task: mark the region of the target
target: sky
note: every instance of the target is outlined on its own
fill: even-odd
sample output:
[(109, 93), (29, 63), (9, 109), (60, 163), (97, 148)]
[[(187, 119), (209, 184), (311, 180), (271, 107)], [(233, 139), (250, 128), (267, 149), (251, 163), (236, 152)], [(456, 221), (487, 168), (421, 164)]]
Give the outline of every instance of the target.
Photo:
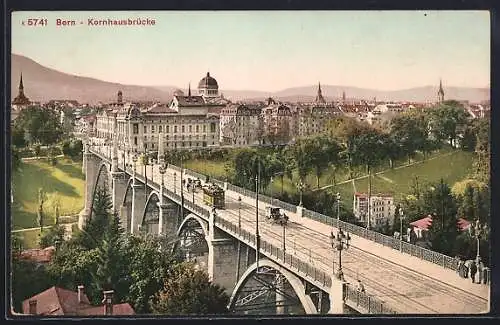
[[(12, 52), (28, 57), (45, 66), (67, 73), (126, 84), (187, 87), (188, 82), (195, 86), (207, 71), (216, 78), (221, 89), (274, 91), (319, 83), (385, 90), (394, 90), (438, 84), (440, 77), (447, 86), (475, 87), (490, 87), (490, 19), (488, 11), (254, 11), (128, 12), (46, 12), (33, 12), (13, 12), (12, 17)], [(109, 19), (155, 19), (155, 26), (88, 26), (88, 19)], [(47, 18), (46, 26), (28, 26), (28, 18)], [(57, 19), (76, 20), (76, 26), (56, 26)]]

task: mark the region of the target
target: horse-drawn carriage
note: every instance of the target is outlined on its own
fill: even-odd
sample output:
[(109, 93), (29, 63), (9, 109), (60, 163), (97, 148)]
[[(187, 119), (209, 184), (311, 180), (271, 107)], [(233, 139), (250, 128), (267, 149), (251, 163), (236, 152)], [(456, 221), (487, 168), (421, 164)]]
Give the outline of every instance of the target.
[(267, 219), (274, 223), (277, 223), (283, 226), (287, 224), (289, 217), (278, 207), (267, 207), (266, 211), (266, 215)]
[(188, 178), (186, 186), (187, 190), (190, 191), (198, 192), (198, 190), (202, 189), (202, 185), (200, 180), (198, 179), (196, 179)]
[(215, 184), (209, 184), (202, 187), (203, 191), (203, 199), (205, 204), (212, 207), (220, 209), (223, 209), (225, 206), (225, 194), (223, 189), (219, 186)]

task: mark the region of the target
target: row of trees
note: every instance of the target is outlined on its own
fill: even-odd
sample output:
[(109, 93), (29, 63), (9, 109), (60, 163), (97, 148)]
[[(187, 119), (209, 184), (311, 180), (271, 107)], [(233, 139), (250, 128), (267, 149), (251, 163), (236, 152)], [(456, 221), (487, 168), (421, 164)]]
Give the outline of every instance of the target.
[[(52, 228), (42, 239), (42, 245), (56, 245), (57, 249), (54, 257), (47, 267), (38, 268), (34, 265), (18, 259), (15, 250), (13, 261), (13, 301), (16, 309), (20, 311), (22, 301), (33, 295), (54, 285), (74, 290), (79, 285), (83, 284), (90, 301), (95, 304), (100, 304), (102, 299), (102, 291), (111, 289), (115, 291), (116, 302), (129, 302), (137, 313), (144, 314), (150, 313), (167, 314), (201, 314), (225, 312), (229, 298), (221, 287), (210, 282), (207, 273), (196, 269), (193, 264), (181, 261), (178, 254), (171, 252), (172, 241), (167, 238), (158, 238), (142, 236), (132, 236), (121, 230), (119, 218), (111, 213), (111, 201), (109, 195), (100, 188), (96, 194), (93, 210), (93, 217), (88, 222), (83, 231), (77, 231), (69, 241), (64, 241), (64, 231), (59, 227)], [(35, 286), (27, 286), (34, 278), (38, 280)]]

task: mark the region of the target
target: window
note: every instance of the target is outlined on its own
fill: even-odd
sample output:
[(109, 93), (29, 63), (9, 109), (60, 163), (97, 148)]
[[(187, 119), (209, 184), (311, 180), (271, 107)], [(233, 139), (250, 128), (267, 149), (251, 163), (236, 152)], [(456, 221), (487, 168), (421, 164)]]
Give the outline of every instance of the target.
[(138, 124), (133, 124), (133, 134), (138, 134)]
[(199, 131), (199, 125), (196, 125), (196, 133), (200, 132)]
[(162, 133), (162, 128), (161, 124), (158, 128), (158, 132), (161, 133)]
[(155, 132), (155, 128), (153, 124), (151, 127), (151, 133), (154, 133)]
[(203, 125), (203, 132), (206, 132), (206, 125)]
[(147, 133), (147, 127), (145, 124), (144, 129), (144, 133)]
[(147, 143), (144, 143), (144, 148), (147, 149)]
[(189, 130), (190, 134), (192, 131), (192, 127), (193, 126), (189, 125)]
[(137, 137), (134, 137), (134, 145), (137, 145)]
[(182, 131), (180, 132), (184, 133), (185, 131), (185, 127), (186, 126), (182, 125)]
[(153, 150), (155, 147), (154, 142), (152, 145)]
[(169, 133), (169, 125), (166, 125), (166, 133)]
[(216, 130), (216, 125), (215, 123), (211, 123), (210, 126), (210, 132), (214, 133)]
[(147, 136), (144, 136), (144, 142), (148, 141), (147, 140)]
[(177, 125), (175, 125), (174, 128), (174, 133), (177, 133)]

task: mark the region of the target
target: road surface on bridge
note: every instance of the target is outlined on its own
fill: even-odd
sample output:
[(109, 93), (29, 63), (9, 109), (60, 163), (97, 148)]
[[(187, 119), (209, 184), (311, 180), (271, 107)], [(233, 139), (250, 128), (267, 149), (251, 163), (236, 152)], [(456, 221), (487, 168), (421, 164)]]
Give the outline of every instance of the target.
[[(471, 283), (470, 279), (462, 279), (453, 271), (359, 237), (351, 234), (352, 239), (349, 249), (342, 252), (342, 268), (347, 281), (354, 284), (359, 278), (364, 285), (367, 293), (383, 301), (391, 308), (400, 313), (441, 313), (450, 314), (461, 313), (470, 314), (483, 313), (489, 311), (489, 285)], [(299, 217), (296, 213), (286, 212), (290, 219), (286, 231), (286, 250), (302, 260), (329, 274), (337, 270), (338, 252), (334, 252), (330, 243), (329, 235), (332, 230), (336, 233), (336, 229), (311, 219)], [(265, 208), (270, 205), (259, 201), (259, 231), (262, 239), (278, 247), (283, 247), (282, 227), (265, 219)], [(241, 220), (242, 228), (252, 233), (255, 233), (255, 199), (241, 195)], [(226, 191), (226, 209), (216, 211), (219, 216), (236, 224), (238, 223), (238, 201), (239, 193), (232, 191)], [(165, 188), (174, 191), (174, 171), (176, 175), (176, 192), (180, 194), (181, 184), (180, 173), (169, 167), (164, 175)], [(154, 183), (159, 184), (161, 179), (158, 165), (147, 167), (148, 183), (153, 175)], [(202, 192), (194, 193), (195, 204), (208, 208), (203, 202)], [(192, 201), (193, 195), (184, 188), (184, 200)], [(143, 176), (145, 167), (137, 165), (136, 172)], [(185, 174), (184, 179), (193, 177)], [(123, 163), (120, 158), (120, 167)]]

